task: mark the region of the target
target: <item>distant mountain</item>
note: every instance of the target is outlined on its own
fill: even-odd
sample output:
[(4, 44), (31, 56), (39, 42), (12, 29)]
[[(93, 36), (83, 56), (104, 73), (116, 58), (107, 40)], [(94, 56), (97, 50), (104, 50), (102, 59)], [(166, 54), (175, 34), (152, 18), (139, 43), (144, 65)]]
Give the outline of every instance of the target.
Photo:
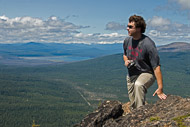
[(59, 56), (70, 55), (87, 57), (91, 57), (93, 58), (97, 57), (102, 56), (119, 53), (123, 52), (122, 51), (122, 44), (105, 44), (107, 45), (99, 44), (93, 44), (89, 45), (85, 44), (72, 44), (54, 43), (46, 43), (28, 42), (30, 43), (26, 43), (8, 44), (0, 44), (0, 54), (2, 55), (21, 56)]
[(28, 43), (7, 44), (0, 44), (0, 62), (1, 64), (14, 65), (24, 64), (29, 65), (27, 64), (37, 65), (47, 63), (45, 64), (60, 62), (70, 62), (93, 58), (109, 55), (119, 53), (123, 52), (122, 51), (122, 44), (104, 44), (106, 45), (100, 44), (93, 44), (89, 45), (85, 44), (74, 44), (54, 43), (44, 43), (30, 42)]
[(159, 46), (158, 49), (159, 52), (186, 52), (190, 51), (190, 43), (180, 42), (173, 42), (175, 43), (166, 44), (168, 45)]
[[(90, 44), (92, 45), (84, 44), (74, 44), (54, 43), (46, 43), (31, 42), (27, 43), (6, 44), (0, 44), (0, 64), (13, 64), (11, 65), (19, 64), (23, 65), (24, 64), (42, 64), (47, 63), (45, 64), (60, 62), (70, 62), (83, 60), (88, 59), (95, 58), (103, 56), (115, 54), (124, 52), (123, 51), (123, 44), (121, 43), (109, 44)], [(186, 52), (190, 51), (190, 43), (178, 42), (174, 42), (176, 43), (166, 44), (168, 45), (158, 46), (159, 53), (160, 52)], [(74, 60), (69, 60), (74, 57), (75, 57)]]
[(40, 49), (48, 48), (48, 46), (46, 44), (34, 42), (28, 42), (30, 43), (25, 43), (19, 46), (26, 49), (27, 48), (33, 48), (31, 49), (36, 48), (42, 48)]
[[(30, 42), (28, 43), (6, 44), (0, 44), (0, 55), (3, 56), (3, 55), (10, 56), (16, 56), (16, 57), (20, 56), (29, 57), (34, 56), (32, 57), (45, 56), (63, 56), (68, 55), (72, 56), (89, 57), (94, 58), (102, 56), (114, 54), (123, 52), (123, 47), (122, 43), (110, 44), (93, 44), (89, 45), (85, 44), (73, 44), (53, 43), (44, 43)], [(158, 50), (161, 52), (179, 52), (190, 51), (190, 43), (180, 42), (175, 42), (166, 45), (160, 46), (158, 46)]]

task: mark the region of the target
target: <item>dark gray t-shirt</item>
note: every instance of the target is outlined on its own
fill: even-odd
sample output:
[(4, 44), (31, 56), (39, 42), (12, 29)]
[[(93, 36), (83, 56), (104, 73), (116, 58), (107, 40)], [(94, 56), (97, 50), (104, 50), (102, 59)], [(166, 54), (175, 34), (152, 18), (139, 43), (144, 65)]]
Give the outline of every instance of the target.
[(138, 75), (143, 72), (150, 72), (154, 74), (153, 70), (158, 66), (160, 66), (160, 60), (157, 49), (156, 48), (155, 43), (147, 36), (143, 34), (140, 40), (133, 40), (132, 37), (127, 37), (124, 41), (123, 45), (124, 51), (124, 55), (126, 55), (129, 60), (131, 60), (135, 61), (135, 67), (128, 69), (129, 75), (129, 76)]

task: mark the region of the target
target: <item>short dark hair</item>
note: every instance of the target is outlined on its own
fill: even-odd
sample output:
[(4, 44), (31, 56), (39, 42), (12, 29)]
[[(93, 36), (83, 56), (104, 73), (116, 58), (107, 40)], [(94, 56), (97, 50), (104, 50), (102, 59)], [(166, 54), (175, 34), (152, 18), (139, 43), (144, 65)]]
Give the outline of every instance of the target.
[(141, 28), (141, 33), (144, 33), (146, 28), (146, 24), (144, 19), (143, 18), (143, 17), (135, 15), (134, 15), (129, 18), (129, 22), (135, 22), (135, 27), (137, 28)]

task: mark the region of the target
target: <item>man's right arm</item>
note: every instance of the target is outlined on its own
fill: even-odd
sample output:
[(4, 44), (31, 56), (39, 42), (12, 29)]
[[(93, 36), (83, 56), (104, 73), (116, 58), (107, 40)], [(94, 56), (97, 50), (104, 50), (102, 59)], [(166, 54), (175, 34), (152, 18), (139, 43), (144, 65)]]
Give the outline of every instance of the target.
[(168, 96), (163, 93), (163, 80), (162, 82), (163, 78), (162, 80), (162, 75), (161, 71), (160, 66), (158, 66), (154, 69), (154, 73), (157, 81), (158, 87), (158, 89), (154, 92), (153, 97), (154, 95), (155, 97), (156, 93), (161, 100), (165, 100), (167, 97)]
[(123, 59), (125, 63), (123, 64), (127, 67), (129, 65), (130, 61), (127, 57), (127, 53), (126, 52), (129, 41), (130, 38), (129, 37), (125, 39), (123, 45), (124, 52), (123, 55)]
[(123, 55), (123, 59), (125, 63), (124, 65), (127, 67), (130, 62), (125, 54)]

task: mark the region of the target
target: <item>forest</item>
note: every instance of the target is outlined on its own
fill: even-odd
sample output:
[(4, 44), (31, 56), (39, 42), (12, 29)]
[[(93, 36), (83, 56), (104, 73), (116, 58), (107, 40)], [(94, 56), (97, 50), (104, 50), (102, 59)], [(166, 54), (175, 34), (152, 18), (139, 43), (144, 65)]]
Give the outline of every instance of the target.
[[(128, 102), (127, 88), (125, 79), (127, 71), (122, 59), (122, 54), (115, 54), (84, 61), (65, 64), (40, 65), (38, 66), (12, 66), (0, 65), (0, 127), (24, 127), (32, 126), (33, 120), (42, 127), (68, 127), (72, 126), (78, 122), (90, 112), (94, 111), (104, 100), (118, 100), (124, 103)], [(161, 65), (164, 82), (164, 93), (169, 94), (178, 95), (184, 97), (190, 97), (189, 91), (190, 89), (190, 52), (181, 52), (171, 53), (163, 52), (160, 53)], [(159, 99), (152, 96), (157, 87), (156, 82), (152, 87), (148, 89), (147, 99), (148, 103), (153, 103)]]

